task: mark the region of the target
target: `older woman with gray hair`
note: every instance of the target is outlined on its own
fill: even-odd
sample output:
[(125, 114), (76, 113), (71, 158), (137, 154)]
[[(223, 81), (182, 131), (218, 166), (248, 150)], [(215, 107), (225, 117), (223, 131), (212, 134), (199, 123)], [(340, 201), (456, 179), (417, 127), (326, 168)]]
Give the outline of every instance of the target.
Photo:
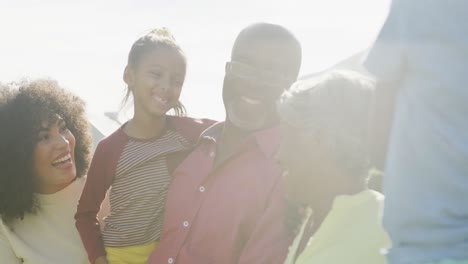
[(277, 107), (281, 116), (282, 140), (280, 152), (280, 161), (287, 173), (286, 178), (289, 202), (308, 208), (304, 222), (290, 249), (286, 264), (299, 264), (370, 263), (374, 264), (385, 263), (381, 250), (388, 247), (390, 243), (387, 235), (380, 224), (380, 213), (383, 201), (383, 195), (366, 187), (366, 177), (368, 169), (368, 159), (366, 141), (366, 136), (369, 108), (374, 82), (370, 79), (358, 73), (346, 71), (331, 71), (315, 79), (299, 82), (293, 85), (290, 90), (284, 93)]

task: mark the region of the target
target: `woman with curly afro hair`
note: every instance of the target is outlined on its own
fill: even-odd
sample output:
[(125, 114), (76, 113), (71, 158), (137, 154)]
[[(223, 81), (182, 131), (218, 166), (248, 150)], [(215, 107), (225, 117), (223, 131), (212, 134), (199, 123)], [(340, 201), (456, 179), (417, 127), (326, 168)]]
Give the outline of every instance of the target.
[(91, 143), (88, 123), (85, 116), (84, 103), (81, 99), (60, 87), (57, 82), (49, 80), (34, 80), (0, 87), (0, 248), (0, 263), (14, 264), (19, 263), (49, 264), (58, 263), (74, 263), (79, 264), (88, 263), (86, 254), (74, 224), (74, 216), (77, 204), (85, 182), (85, 175), (90, 161)]

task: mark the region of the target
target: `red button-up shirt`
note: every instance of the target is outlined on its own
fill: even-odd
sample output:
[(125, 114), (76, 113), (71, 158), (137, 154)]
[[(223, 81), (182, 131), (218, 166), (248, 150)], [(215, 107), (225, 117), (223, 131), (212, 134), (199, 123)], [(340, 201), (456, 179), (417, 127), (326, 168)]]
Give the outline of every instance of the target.
[(214, 169), (214, 162), (216, 153), (216, 139), (220, 134), (223, 124), (219, 123), (210, 128), (203, 134), (197, 147), (173, 173), (173, 181), (168, 192), (165, 215), (160, 243), (150, 257), (148, 263), (152, 264), (171, 263), (221, 264), (240, 263), (283, 263), (292, 237), (285, 226), (284, 213), (286, 205), (284, 188), (280, 168), (273, 157), (279, 145), (279, 128), (271, 128), (254, 134), (244, 142), (239, 152)]

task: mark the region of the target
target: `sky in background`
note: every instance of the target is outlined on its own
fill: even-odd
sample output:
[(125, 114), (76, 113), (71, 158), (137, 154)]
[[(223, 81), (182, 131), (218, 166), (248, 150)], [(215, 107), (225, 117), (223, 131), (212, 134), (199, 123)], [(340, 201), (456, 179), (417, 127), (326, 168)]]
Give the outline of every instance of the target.
[(235, 37), (242, 28), (254, 22), (268, 22), (281, 24), (295, 33), (303, 46), (303, 60), (301, 76), (322, 70), (370, 46), (378, 33), (388, 12), (389, 0), (281, 0), (234, 0), (230, 1), (218, 0), (83, 0), (77, 1), (55, 0), (0, 0), (0, 82), (9, 82), (24, 78), (48, 77), (58, 80), (60, 84), (81, 96), (87, 103), (88, 111), (95, 113), (118, 110), (125, 88), (122, 75), (130, 47), (135, 40), (153, 27), (168, 27), (187, 54), (188, 62), (188, 72), (181, 99), (187, 108), (190, 116), (224, 119), (224, 109), (221, 97), (224, 64), (228, 60)]

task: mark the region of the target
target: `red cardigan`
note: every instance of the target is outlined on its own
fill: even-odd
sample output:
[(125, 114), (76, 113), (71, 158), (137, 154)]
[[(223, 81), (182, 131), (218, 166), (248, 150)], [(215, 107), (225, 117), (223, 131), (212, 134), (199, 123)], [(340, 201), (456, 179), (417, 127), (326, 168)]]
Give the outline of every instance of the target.
[[(106, 255), (99, 224), (97, 216), (107, 191), (113, 182), (118, 161), (123, 150), (129, 138), (123, 131), (121, 127), (119, 129), (104, 139), (100, 141), (96, 149), (88, 172), (87, 181), (80, 199), (75, 217), (76, 222), (76, 226), (88, 255), (89, 260), (92, 264), (98, 257)], [(194, 146), (197, 142), (200, 135), (204, 130), (216, 122), (206, 119), (196, 119), (184, 117), (167, 116), (168, 126), (178, 132)], [(167, 156), (168, 167), (171, 174), (174, 169), (194, 148), (190, 148), (185, 151), (174, 153)]]

